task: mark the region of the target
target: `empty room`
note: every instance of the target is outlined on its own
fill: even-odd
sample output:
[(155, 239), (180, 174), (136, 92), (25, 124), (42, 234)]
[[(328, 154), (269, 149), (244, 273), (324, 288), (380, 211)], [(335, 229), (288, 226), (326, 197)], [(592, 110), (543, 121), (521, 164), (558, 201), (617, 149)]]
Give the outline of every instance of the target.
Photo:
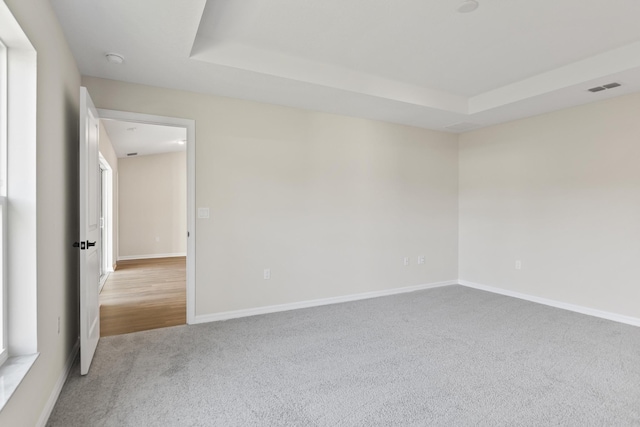
[[(0, 198), (1, 228), (0, 426), (295, 426), (640, 425), (640, 34), (638, 1), (409, 0), (405, 1), (185, 0), (0, 0)], [(110, 308), (99, 287), (114, 264), (157, 257), (180, 258), (184, 286), (170, 301), (181, 303), (181, 320), (148, 330), (122, 329), (114, 336), (100, 313)], [(180, 174), (155, 175), (147, 164), (154, 155), (117, 155), (107, 121), (130, 122), (124, 128), (164, 126), (180, 129)], [(143, 269), (138, 274), (152, 289), (169, 277)], [(176, 229), (160, 221), (152, 211), (173, 217)], [(137, 321), (147, 324), (152, 314), (134, 309)], [(104, 201), (109, 182), (119, 199)], [(152, 203), (152, 194), (168, 197)]]

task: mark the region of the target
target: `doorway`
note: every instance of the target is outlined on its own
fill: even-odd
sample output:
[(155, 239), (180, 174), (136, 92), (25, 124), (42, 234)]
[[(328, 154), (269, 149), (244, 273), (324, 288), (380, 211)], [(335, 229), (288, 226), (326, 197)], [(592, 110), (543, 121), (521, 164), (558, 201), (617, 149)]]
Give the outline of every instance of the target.
[[(193, 279), (194, 235), (193, 231), (194, 193), (194, 121), (107, 110), (98, 110), (107, 138), (117, 153), (117, 167), (109, 178), (107, 168), (101, 173), (103, 194), (108, 195), (108, 182), (116, 183), (111, 193), (112, 217), (108, 216), (108, 208), (104, 214), (103, 242), (111, 241), (112, 247), (105, 244), (102, 259), (106, 270), (115, 263), (114, 271), (109, 272), (100, 296), (101, 328), (102, 336), (113, 335), (189, 323), (193, 317)], [(122, 144), (120, 130), (139, 145)], [(102, 204), (107, 207), (110, 202), (106, 196)], [(153, 142), (144, 136), (153, 133)], [(109, 239), (110, 227), (113, 238)], [(110, 262), (108, 254), (113, 254)]]

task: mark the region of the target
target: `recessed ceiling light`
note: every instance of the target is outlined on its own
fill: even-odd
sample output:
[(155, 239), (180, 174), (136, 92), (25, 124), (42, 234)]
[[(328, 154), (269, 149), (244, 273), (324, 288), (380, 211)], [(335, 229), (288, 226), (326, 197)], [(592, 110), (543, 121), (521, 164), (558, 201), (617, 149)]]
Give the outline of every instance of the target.
[(127, 128), (126, 130), (132, 132), (134, 132), (138, 129), (135, 127), (129, 127), (131, 128)]
[(121, 55), (116, 53), (107, 53), (105, 56), (108, 61), (112, 63), (118, 64), (122, 64), (124, 61), (124, 56)]
[(468, 13), (473, 11), (477, 9), (479, 5), (479, 3), (475, 0), (466, 0), (458, 6), (456, 10), (460, 13)]

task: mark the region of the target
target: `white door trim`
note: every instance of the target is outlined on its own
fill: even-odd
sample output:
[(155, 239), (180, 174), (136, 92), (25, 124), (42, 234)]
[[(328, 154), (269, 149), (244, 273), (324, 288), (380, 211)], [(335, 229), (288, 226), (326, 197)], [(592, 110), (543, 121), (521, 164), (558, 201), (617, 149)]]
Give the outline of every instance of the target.
[(187, 242), (186, 289), (186, 311), (187, 324), (193, 324), (195, 320), (195, 243), (196, 239), (195, 214), (195, 120), (137, 113), (104, 109), (98, 109), (98, 114), (101, 119), (109, 119), (149, 124), (170, 126), (186, 128), (187, 132), (187, 228), (188, 235)]
[[(101, 292), (110, 273), (113, 272), (113, 193), (113, 181), (112, 168), (99, 151), (99, 161), (101, 177), (100, 183), (101, 189), (101, 215), (102, 219), (101, 226), (103, 229), (102, 235), (106, 235), (106, 239), (102, 239), (101, 254), (101, 266), (105, 274), (101, 270), (100, 283), (100, 290)], [(102, 181), (106, 175), (106, 182)]]

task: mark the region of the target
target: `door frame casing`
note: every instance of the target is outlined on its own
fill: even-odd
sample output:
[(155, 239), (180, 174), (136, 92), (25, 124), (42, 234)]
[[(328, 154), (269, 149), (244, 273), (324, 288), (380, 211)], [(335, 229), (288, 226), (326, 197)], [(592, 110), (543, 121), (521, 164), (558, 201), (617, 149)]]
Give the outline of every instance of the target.
[(195, 320), (195, 291), (196, 287), (195, 278), (195, 253), (196, 249), (195, 244), (196, 239), (195, 216), (195, 144), (196, 140), (195, 129), (195, 120), (138, 113), (97, 108), (99, 119), (107, 119), (139, 123), (186, 128), (187, 132), (187, 213), (187, 252), (186, 275), (186, 316), (187, 324), (193, 324)]
[[(101, 226), (103, 229), (102, 236), (107, 235), (107, 238), (102, 240), (101, 252), (101, 268), (105, 271), (103, 276), (101, 270), (100, 285), (101, 292), (109, 275), (113, 270), (113, 171), (108, 162), (100, 152), (99, 154), (99, 165), (101, 176), (101, 215), (102, 219)], [(107, 179), (105, 180), (105, 174)]]

